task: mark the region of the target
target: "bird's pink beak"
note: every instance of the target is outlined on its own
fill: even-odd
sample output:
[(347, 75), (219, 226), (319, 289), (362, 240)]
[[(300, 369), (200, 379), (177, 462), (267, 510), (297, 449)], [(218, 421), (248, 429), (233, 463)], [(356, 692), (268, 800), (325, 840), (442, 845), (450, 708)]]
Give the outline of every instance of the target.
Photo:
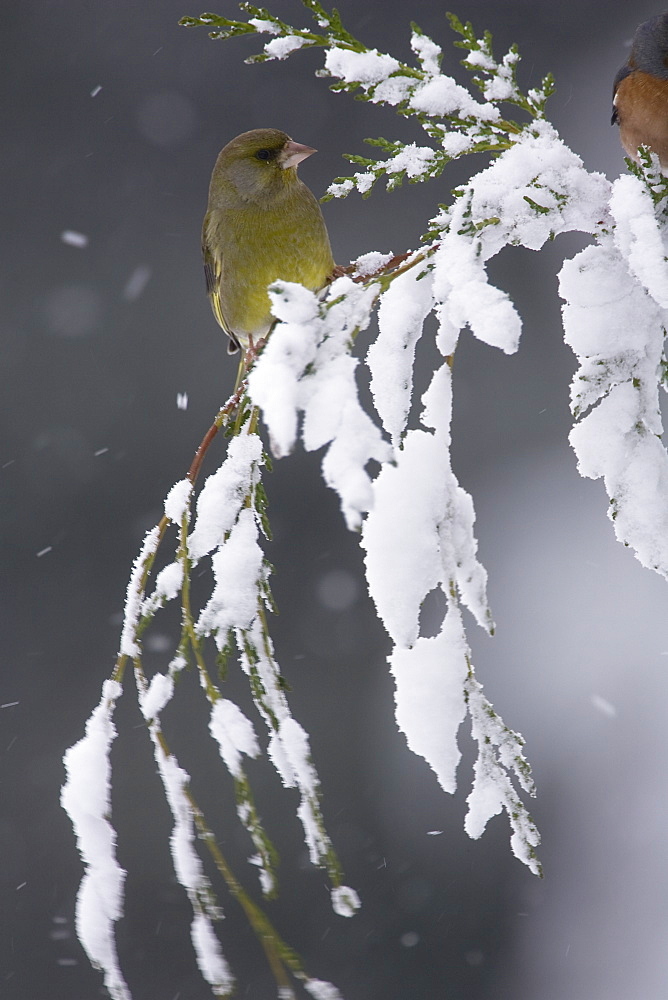
[(284, 146), (279, 156), (279, 160), (281, 167), (285, 169), (299, 166), (297, 165), (318, 150), (311, 147), (297, 143), (290, 139)]

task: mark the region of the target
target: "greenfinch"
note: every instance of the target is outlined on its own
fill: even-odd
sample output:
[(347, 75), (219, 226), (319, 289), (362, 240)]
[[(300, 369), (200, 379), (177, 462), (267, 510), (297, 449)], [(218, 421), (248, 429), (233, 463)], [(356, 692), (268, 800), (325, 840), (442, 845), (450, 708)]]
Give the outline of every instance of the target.
[(202, 244), (207, 291), (215, 318), (229, 338), (228, 352), (232, 353), (266, 336), (273, 323), (267, 286), (277, 280), (296, 282), (315, 292), (321, 290), (335, 269), (327, 231), (318, 201), (297, 175), (297, 165), (317, 150), (295, 142), (285, 132), (275, 129), (255, 129), (233, 138), (219, 153), (211, 178), (207, 211), (203, 221)]

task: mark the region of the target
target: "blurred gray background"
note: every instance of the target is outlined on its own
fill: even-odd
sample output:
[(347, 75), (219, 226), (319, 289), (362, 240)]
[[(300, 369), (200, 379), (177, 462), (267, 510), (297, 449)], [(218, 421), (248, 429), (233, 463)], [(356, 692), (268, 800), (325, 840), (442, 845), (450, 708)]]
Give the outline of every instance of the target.
[[(656, 1000), (668, 992), (666, 877), (666, 585), (615, 543), (602, 484), (579, 479), (568, 443), (568, 383), (576, 365), (561, 338), (556, 273), (583, 241), (563, 237), (540, 254), (510, 249), (491, 264), (492, 277), (513, 296), (526, 323), (520, 352), (508, 358), (463, 335), (455, 372), (454, 468), (476, 503), (481, 558), (490, 573), (490, 599), (499, 630), (492, 641), (469, 627), (478, 676), (505, 721), (524, 734), (540, 792), (532, 811), (543, 834), (544, 881), (535, 880), (509, 853), (507, 820), (498, 817), (478, 843), (462, 832), (473, 755), (464, 731), (459, 794), (447, 799), (395, 729), (386, 637), (364, 592), (360, 551), (319, 477), (319, 456), (297, 454), (278, 463), (268, 482), (275, 539), (269, 550), (280, 613), (272, 628), (295, 714), (309, 731), (325, 794), (325, 816), (348, 877), (364, 899), (362, 912), (349, 922), (331, 914), (323, 876), (307, 863), (294, 814), (296, 802), (265, 763), (250, 766), (260, 808), (283, 855), (283, 895), (269, 913), (314, 975), (335, 981), (346, 1000)], [(309, 51), (263, 67), (243, 65), (255, 41), (212, 42), (204, 31), (179, 28), (178, 17), (201, 12), (186, 1), (39, 0), (2, 6), (2, 231), (0, 496), (2, 500), (2, 659), (0, 665), (0, 996), (9, 1000), (89, 1000), (104, 994), (73, 934), (74, 899), (81, 869), (69, 824), (59, 805), (63, 751), (77, 739), (112, 667), (129, 567), (170, 486), (182, 476), (206, 427), (231, 388), (236, 369), (205, 298), (198, 239), (211, 169), (219, 148), (241, 130), (272, 125), (319, 149), (300, 174), (319, 196), (333, 177), (349, 171), (342, 152), (365, 153), (365, 135), (421, 139), (420, 130), (389, 112), (333, 93), (312, 75), (322, 57)], [(120, 956), (135, 1000), (205, 1000), (211, 996), (196, 970), (188, 938), (189, 907), (171, 873), (167, 844), (169, 820), (130, 680), (118, 714), (114, 804), (121, 862), (127, 869), (127, 915), (118, 928)], [(637, 23), (662, 9), (653, 3), (566, 0), (560, 4), (466, 0), (456, 13), (493, 32), (498, 53), (519, 42), (522, 85), (535, 85), (549, 69), (557, 76), (551, 118), (588, 167), (613, 177), (626, 168), (610, 118), (611, 83)], [(455, 167), (438, 182), (324, 206), (336, 257), (342, 264), (365, 251), (409, 249), (463, 173)], [(233, 812), (232, 789), (204, 736), (205, 710), (191, 674), (167, 720), (170, 737), (246, 886), (256, 888)], [(408, 59), (411, 18), (444, 45), (449, 66), (460, 72), (441, 4), (428, 0), (339, 0), (345, 24), (367, 43)], [(276, 995), (259, 948), (236, 904), (221, 887), (224, 950), (239, 976), (239, 997), (268, 1000)], [(179, 627), (168, 613), (147, 642), (147, 668), (164, 670)], [(309, 21), (297, 0), (282, 0), (271, 8), (295, 24)], [(61, 241), (65, 229), (87, 234), (85, 248)], [(229, 691), (244, 700), (244, 685), (233, 670)], [(225, 1), (213, 9), (233, 17), (237, 7)]]

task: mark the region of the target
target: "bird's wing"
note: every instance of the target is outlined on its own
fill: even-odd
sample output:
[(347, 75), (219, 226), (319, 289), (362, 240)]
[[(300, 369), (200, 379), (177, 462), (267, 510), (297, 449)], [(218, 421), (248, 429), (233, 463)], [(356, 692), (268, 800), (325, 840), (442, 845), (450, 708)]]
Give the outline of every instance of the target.
[(206, 287), (215, 318), (230, 340), (228, 346), (228, 353), (235, 353), (239, 348), (239, 342), (230, 329), (223, 315), (220, 297), (220, 284), (223, 268), (222, 258), (211, 250), (206, 235), (206, 219), (205, 221), (202, 243), (202, 249)]

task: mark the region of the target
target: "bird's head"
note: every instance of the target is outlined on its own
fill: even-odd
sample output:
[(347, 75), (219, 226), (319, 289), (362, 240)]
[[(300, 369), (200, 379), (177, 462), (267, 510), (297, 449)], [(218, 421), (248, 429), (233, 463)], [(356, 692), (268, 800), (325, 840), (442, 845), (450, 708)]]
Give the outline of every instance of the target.
[(226, 186), (231, 185), (244, 200), (259, 201), (274, 196), (297, 182), (296, 169), (298, 164), (317, 150), (295, 142), (284, 132), (276, 129), (256, 129), (237, 136), (226, 145), (219, 155), (213, 175)]
[(654, 17), (639, 25), (634, 35), (631, 52), (628, 65), (632, 69), (642, 71), (664, 79), (668, 79), (668, 11)]

